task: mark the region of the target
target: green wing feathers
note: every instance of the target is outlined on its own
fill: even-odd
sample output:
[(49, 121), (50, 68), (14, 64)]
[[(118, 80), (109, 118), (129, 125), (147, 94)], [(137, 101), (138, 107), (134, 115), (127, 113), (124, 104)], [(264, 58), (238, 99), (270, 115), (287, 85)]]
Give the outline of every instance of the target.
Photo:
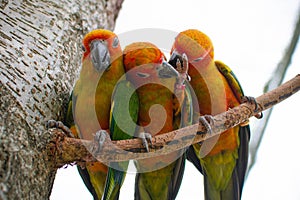
[[(181, 111), (179, 115), (178, 116), (174, 116), (174, 127), (175, 129), (182, 128), (193, 124), (193, 111), (192, 96), (190, 88), (190, 84), (186, 83), (187, 84), (184, 91), (184, 100), (181, 106)], [(175, 161), (176, 163), (173, 170), (173, 175), (171, 178), (172, 180), (170, 185), (169, 186), (169, 193), (168, 195), (169, 199), (175, 199), (181, 186), (182, 180), (184, 173), (186, 157), (186, 153), (182, 153), (184, 154), (181, 156)], [(180, 118), (180, 123), (179, 127), (177, 127), (178, 121), (176, 118)]]
[[(136, 129), (136, 125), (138, 117), (139, 102), (138, 97), (133, 87), (130, 82), (124, 80), (118, 83), (113, 94), (110, 121), (110, 134), (112, 140), (118, 140), (131, 139), (135, 133)], [(106, 200), (115, 200), (119, 198), (119, 192), (125, 178), (129, 162), (128, 161), (124, 162), (114, 162), (110, 163), (110, 168), (109, 168), (106, 182), (105, 187), (103, 199)]]
[(240, 84), (237, 78), (231, 69), (226, 65), (223, 62), (219, 61), (215, 61), (215, 64), (222, 75), (224, 76), (232, 90), (235, 96), (241, 104), (242, 102), (242, 98), (244, 95), (244, 93)]
[[(232, 174), (231, 181), (222, 195), (224, 197), (221, 199), (240, 199), (241, 197), (240, 195), (242, 191), (244, 182), (245, 175), (247, 168), (249, 152), (248, 149), (250, 137), (250, 129), (249, 124), (245, 126), (238, 126), (239, 145), (238, 152), (237, 151), (238, 156), (235, 168)], [(229, 85), (235, 96), (241, 104), (243, 102), (242, 98), (244, 95), (242, 88), (237, 78), (231, 69), (223, 63), (219, 61), (216, 61), (215, 64), (227, 81)], [(232, 191), (231, 187), (236, 191)], [(227, 195), (226, 193), (227, 190)]]
[(132, 138), (135, 131), (138, 117), (139, 103), (138, 96), (135, 91), (135, 89), (132, 84), (128, 81), (123, 80), (117, 84), (117, 85), (112, 97), (112, 104), (110, 120), (110, 132), (112, 140), (117, 140), (128, 139)]
[(73, 109), (72, 111), (73, 107), (72, 109), (73, 105), (73, 92), (72, 92), (69, 98), (68, 104), (67, 106), (67, 110), (64, 120), (64, 124), (70, 128), (70, 127), (75, 125), (73, 115)]

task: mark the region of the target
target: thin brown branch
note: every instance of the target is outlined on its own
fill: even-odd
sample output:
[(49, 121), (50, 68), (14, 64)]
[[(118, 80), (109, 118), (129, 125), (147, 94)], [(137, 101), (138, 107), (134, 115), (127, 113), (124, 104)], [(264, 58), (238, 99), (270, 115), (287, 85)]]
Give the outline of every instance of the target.
[[(255, 105), (249, 103), (245, 103), (238, 106), (223, 113), (213, 116), (213, 123), (211, 123), (212, 130), (212, 134), (207, 134), (203, 125), (199, 123), (167, 133), (153, 137), (152, 142), (154, 147), (149, 153), (137, 152), (144, 149), (140, 139), (136, 139), (116, 141), (111, 141), (107, 140), (104, 145), (102, 150), (95, 157), (103, 163), (107, 163), (113, 161), (136, 160), (153, 157), (166, 154), (188, 147), (189, 145), (203, 141), (208, 138), (221, 133), (228, 129), (246, 121), (251, 117), (265, 110), (270, 108), (291, 96), (300, 90), (300, 73), (296, 77), (275, 89), (256, 98), (258, 104), (258, 108), (255, 112)], [(89, 153), (93, 151), (96, 142), (64, 137), (60, 137), (55, 139), (50, 152), (58, 166), (76, 161), (95, 161), (95, 158)], [(58, 130), (52, 130), (57, 135), (62, 136), (62, 133)]]

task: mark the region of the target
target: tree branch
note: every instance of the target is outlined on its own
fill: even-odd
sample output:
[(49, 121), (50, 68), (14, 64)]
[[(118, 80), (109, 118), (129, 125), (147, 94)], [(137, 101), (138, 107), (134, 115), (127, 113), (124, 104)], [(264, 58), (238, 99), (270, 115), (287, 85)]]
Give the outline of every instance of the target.
[(201, 123), (182, 128), (174, 131), (153, 137), (152, 141), (153, 145), (153, 149), (147, 153), (143, 153), (144, 148), (140, 139), (135, 139), (116, 141), (106, 141), (102, 150), (94, 158), (90, 152), (94, 152), (95, 141), (90, 141), (65, 137), (61, 131), (57, 129), (52, 129), (49, 131), (53, 136), (50, 145), (47, 147), (49, 158), (54, 160), (57, 167), (77, 161), (77, 162), (86, 161), (94, 161), (99, 160), (104, 163), (115, 161), (122, 161), (134, 159), (136, 160), (153, 157), (173, 152), (187, 147), (191, 145), (205, 140), (239, 124), (247, 121), (251, 117), (265, 110), (270, 108), (291, 96), (300, 90), (300, 74), (299, 74), (289, 81), (275, 89), (256, 98), (256, 102), (258, 103), (258, 107), (255, 111), (255, 105), (247, 102), (225, 112), (214, 116), (211, 125), (213, 133), (207, 134), (205, 128)]

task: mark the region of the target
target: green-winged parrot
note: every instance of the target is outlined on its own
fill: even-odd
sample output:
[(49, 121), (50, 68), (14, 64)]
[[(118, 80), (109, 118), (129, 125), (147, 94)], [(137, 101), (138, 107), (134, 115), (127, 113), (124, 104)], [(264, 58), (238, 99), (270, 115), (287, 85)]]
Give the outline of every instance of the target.
[[(179, 128), (184, 125), (188, 125), (192, 123), (192, 110), (191, 99), (181, 98), (180, 93), (185, 95), (186, 91), (176, 91), (184, 88), (179, 78), (179, 74), (165, 61), (165, 57), (158, 47), (151, 43), (147, 42), (135, 42), (124, 48), (124, 64), (127, 80), (132, 82), (137, 89), (137, 93), (139, 97), (139, 107), (138, 125), (143, 128), (143, 131), (152, 135), (152, 136), (165, 133)], [(139, 160), (136, 164), (138, 171), (135, 184), (135, 199), (152, 200), (167, 200), (175, 199), (181, 183), (185, 166), (185, 154), (181, 151), (149, 159)], [(185, 119), (185, 122), (179, 119)]]
[[(94, 139), (94, 134), (100, 130), (109, 130), (111, 107), (111, 97), (117, 83), (124, 74), (122, 51), (117, 35), (108, 30), (102, 29), (98, 29), (90, 32), (84, 36), (83, 41), (84, 54), (82, 60), (82, 67), (79, 78), (76, 83), (72, 92), (68, 105), (68, 110), (64, 122), (70, 129), (75, 137), (90, 140)], [(84, 168), (78, 166), (78, 170), (85, 184), (95, 199), (101, 199), (103, 194), (108, 167), (100, 162), (88, 162)]]
[[(194, 106), (199, 106), (198, 112), (194, 112), (194, 123), (198, 122), (200, 116), (219, 114), (242, 103), (244, 95), (241, 86), (230, 68), (220, 61), (214, 61), (214, 51), (212, 43), (209, 37), (199, 30), (193, 29), (189, 29), (178, 34), (172, 47), (169, 63), (176, 68), (176, 62), (182, 62), (182, 55), (185, 54), (189, 61), (189, 65), (188, 74), (191, 78), (190, 84), (197, 97), (193, 101)], [(248, 160), (248, 148), (250, 136), (250, 131), (248, 123), (246, 122), (230, 129), (218, 136), (213, 137), (200, 144), (194, 144), (188, 150), (187, 157), (197, 168), (204, 176), (204, 188), (206, 200), (237, 200), (241, 198), (242, 191)]]

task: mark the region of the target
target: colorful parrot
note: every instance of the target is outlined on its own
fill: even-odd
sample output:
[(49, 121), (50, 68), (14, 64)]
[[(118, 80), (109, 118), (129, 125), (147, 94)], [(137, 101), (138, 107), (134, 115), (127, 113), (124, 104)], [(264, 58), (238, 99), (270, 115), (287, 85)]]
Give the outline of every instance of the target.
[[(189, 61), (189, 68), (188, 73), (191, 78), (190, 83), (197, 97), (193, 102), (194, 106), (199, 106), (198, 112), (194, 112), (194, 123), (198, 122), (199, 116), (214, 115), (221, 113), (240, 104), (244, 101), (244, 95), (241, 86), (230, 68), (220, 61), (214, 61), (214, 52), (212, 43), (208, 36), (198, 30), (190, 29), (182, 32), (178, 34), (172, 47), (170, 60), (169, 63), (176, 68), (176, 63), (182, 62), (182, 55), (185, 53)], [(210, 200), (239, 200), (241, 196), (248, 159), (248, 147), (250, 135), (249, 125), (247, 122), (230, 129), (218, 136), (213, 137), (200, 144), (192, 145), (187, 152), (187, 157), (204, 176), (204, 181), (205, 199)]]
[[(108, 130), (109, 128), (111, 107), (111, 99), (113, 91), (118, 81), (124, 74), (122, 51), (119, 42), (118, 38), (112, 31), (101, 29), (94, 30), (85, 35), (83, 42), (83, 47), (85, 51), (83, 55), (82, 66), (79, 79), (76, 83), (73, 90), (69, 101), (68, 108), (64, 123), (69, 127), (75, 137), (88, 140), (92, 140), (96, 132), (100, 130)], [(85, 169), (78, 166), (78, 170), (85, 184), (95, 199), (101, 199), (103, 194), (108, 169), (107, 166), (99, 162), (86, 163)]]
[[(178, 81), (179, 75), (165, 60), (165, 55), (153, 44), (146, 42), (137, 42), (129, 45), (124, 49), (123, 57), (127, 80), (132, 82), (137, 89), (137, 93), (139, 97), (139, 106), (138, 125), (143, 128), (144, 132), (152, 135), (156, 135), (168, 132), (178, 128), (184, 124), (175, 118), (183, 118), (188, 119), (186, 125), (192, 124), (192, 117), (187, 117), (181, 116), (183, 112), (177, 112), (182, 110), (191, 115), (191, 111), (192, 105), (188, 100), (184, 101), (186, 105), (191, 104), (184, 109), (180, 107), (180, 95), (175, 95), (176, 84), (182, 84)], [(140, 160), (135, 163), (138, 170), (136, 177), (135, 190), (135, 199), (151, 200), (162, 199), (175, 199), (181, 184), (183, 174), (185, 166), (185, 154), (182, 152), (175, 152), (170, 154), (149, 159)], [(185, 87), (176, 87), (180, 89)]]

